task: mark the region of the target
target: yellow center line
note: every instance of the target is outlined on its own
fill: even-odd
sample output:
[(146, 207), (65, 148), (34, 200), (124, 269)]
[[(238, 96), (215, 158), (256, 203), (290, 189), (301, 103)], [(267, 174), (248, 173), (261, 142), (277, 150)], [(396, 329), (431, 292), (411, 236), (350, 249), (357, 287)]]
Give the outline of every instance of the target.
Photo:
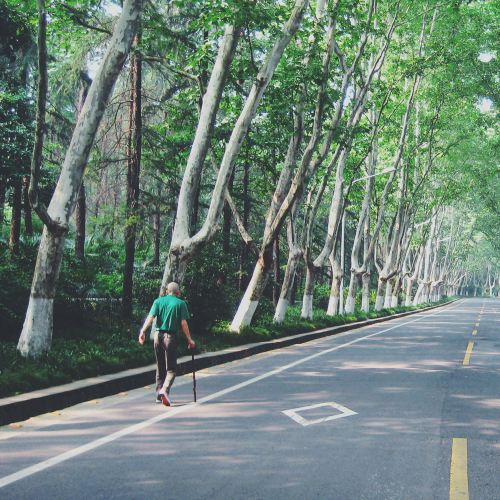
[(450, 500), (469, 500), (468, 476), (467, 463), (467, 438), (453, 438), (450, 474)]
[(470, 359), (470, 355), (471, 355), (474, 344), (474, 342), (469, 342), (467, 348), (464, 358), (463, 363), (463, 365), (469, 365)]
[(478, 327), (479, 325), (479, 323), (476, 323), (475, 326)]
[(476, 335), (477, 334), (477, 330), (473, 330), (472, 335)]

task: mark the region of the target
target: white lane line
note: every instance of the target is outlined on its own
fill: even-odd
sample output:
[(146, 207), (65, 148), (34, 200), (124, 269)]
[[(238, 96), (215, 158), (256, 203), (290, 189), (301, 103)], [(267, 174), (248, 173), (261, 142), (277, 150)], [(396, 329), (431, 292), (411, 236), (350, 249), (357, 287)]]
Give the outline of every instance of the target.
[[(445, 307), (434, 313), (414, 319), (405, 323), (399, 324), (378, 332), (373, 333), (368, 335), (317, 353), (306, 357), (284, 366), (223, 390), (217, 392), (200, 399), (195, 403), (191, 403), (184, 406), (173, 408), (169, 411), (142, 422), (126, 428), (94, 441), (21, 470), (0, 479), (0, 488), (70, 459), (87, 452), (125, 436), (141, 430), (153, 424), (172, 417), (200, 405), (277, 374), (318, 357), (335, 351), (392, 330), (436, 315), (452, 309), (459, 305), (457, 304), (453, 307), (449, 308)], [(336, 337), (348, 335), (360, 330), (354, 330), (331, 337)], [(376, 325), (359, 328), (371, 328)]]

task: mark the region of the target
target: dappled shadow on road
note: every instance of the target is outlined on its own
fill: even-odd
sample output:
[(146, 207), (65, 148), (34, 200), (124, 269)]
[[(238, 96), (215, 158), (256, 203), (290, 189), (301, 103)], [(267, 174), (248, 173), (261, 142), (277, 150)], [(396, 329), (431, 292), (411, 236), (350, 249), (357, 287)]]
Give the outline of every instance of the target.
[(416, 363), (390, 362), (370, 361), (364, 362), (344, 362), (337, 368), (340, 370), (378, 370), (382, 373), (388, 373), (392, 370), (397, 370), (414, 371), (424, 373), (429, 373), (441, 371), (450, 366), (454, 363), (434, 360), (424, 360), (417, 364)]

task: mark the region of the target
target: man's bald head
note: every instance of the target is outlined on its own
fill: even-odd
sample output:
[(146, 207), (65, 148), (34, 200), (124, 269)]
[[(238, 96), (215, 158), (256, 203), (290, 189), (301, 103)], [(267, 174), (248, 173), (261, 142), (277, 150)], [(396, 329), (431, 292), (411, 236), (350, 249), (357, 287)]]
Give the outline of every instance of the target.
[(167, 293), (170, 294), (176, 295), (179, 291), (179, 286), (177, 283), (173, 282), (172, 282), (167, 285)]

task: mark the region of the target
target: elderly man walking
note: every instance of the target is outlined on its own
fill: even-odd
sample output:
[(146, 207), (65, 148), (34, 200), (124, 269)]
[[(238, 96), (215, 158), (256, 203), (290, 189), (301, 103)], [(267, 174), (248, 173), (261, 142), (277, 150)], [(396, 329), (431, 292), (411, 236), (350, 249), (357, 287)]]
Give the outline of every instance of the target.
[(170, 389), (175, 379), (177, 367), (177, 355), (178, 349), (177, 332), (181, 327), (186, 337), (190, 347), (194, 349), (195, 343), (191, 338), (187, 321), (189, 315), (185, 301), (179, 300), (180, 290), (177, 283), (172, 282), (167, 285), (166, 295), (155, 300), (139, 334), (139, 343), (144, 345), (145, 337), (145, 332), (156, 317), (156, 331), (154, 339), (154, 344), (157, 368), (156, 373), (156, 402), (170, 407)]

